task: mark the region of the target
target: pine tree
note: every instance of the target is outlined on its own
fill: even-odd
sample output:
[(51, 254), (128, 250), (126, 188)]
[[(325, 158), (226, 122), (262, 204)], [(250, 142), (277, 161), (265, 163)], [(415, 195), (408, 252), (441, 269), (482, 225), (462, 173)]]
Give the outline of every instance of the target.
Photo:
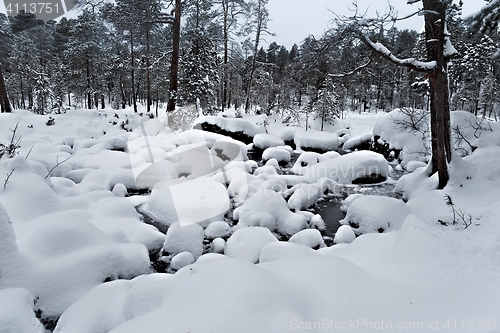
[(334, 119), (339, 118), (340, 114), (339, 105), (340, 107), (340, 99), (337, 93), (336, 88), (330, 76), (327, 76), (322, 85), (318, 91), (316, 100), (312, 104), (312, 109), (315, 114), (315, 118), (321, 118), (321, 131), (323, 131), (325, 123), (332, 123)]

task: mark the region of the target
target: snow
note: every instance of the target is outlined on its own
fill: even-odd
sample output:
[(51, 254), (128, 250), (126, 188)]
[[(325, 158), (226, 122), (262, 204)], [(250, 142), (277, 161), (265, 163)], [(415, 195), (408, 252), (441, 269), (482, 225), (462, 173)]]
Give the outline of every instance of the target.
[(333, 133), (325, 132), (314, 130), (300, 130), (295, 133), (294, 142), (298, 150), (308, 150), (312, 149), (319, 150), (324, 152), (329, 151), (334, 151), (338, 150), (340, 145), (339, 136)]
[(284, 141), (280, 138), (276, 136), (269, 134), (260, 133), (256, 135), (255, 135), (253, 139), (254, 146), (262, 150), (264, 150), (271, 147), (283, 146), (285, 145)]
[(210, 239), (214, 239), (220, 237), (224, 237), (228, 236), (231, 232), (231, 228), (230, 227), (226, 222), (221, 221), (217, 221), (209, 224), (205, 230), (205, 236)]
[(263, 160), (266, 161), (271, 159), (275, 159), (278, 163), (286, 163), (290, 162), (291, 158), (291, 154), (290, 153), (287, 149), (280, 147), (272, 147), (264, 150), (262, 157)]
[(316, 183), (312, 184), (298, 184), (283, 193), (287, 197), (289, 193), (293, 193), (288, 201), (288, 207), (292, 210), (299, 210), (306, 209), (311, 206), (322, 196), (327, 192), (334, 192), (334, 189), (337, 184), (332, 180), (328, 178), (320, 178)]
[(353, 230), (350, 226), (346, 225), (341, 225), (335, 234), (334, 239), (334, 243), (336, 244), (347, 243), (351, 243), (356, 237), (356, 236)]
[[(238, 224), (242, 226), (255, 224), (253, 216), (256, 212), (267, 214), (273, 218), (276, 223), (276, 230), (280, 233), (290, 236), (307, 227), (307, 218), (303, 215), (292, 213), (288, 208), (287, 203), (282, 196), (275, 192), (266, 190), (261, 193), (252, 195), (240, 206), (233, 211), (233, 218), (239, 221)], [(266, 222), (265, 225), (271, 222), (269, 218), (265, 218), (270, 222)], [(262, 220), (264, 216), (259, 219)]]
[(254, 263), (258, 262), (261, 250), (267, 244), (271, 242), (276, 242), (278, 241), (274, 235), (267, 228), (259, 227), (244, 227), (235, 231), (228, 240), (225, 247), (224, 254), (230, 257), (242, 259)]
[(345, 184), (351, 183), (357, 179), (373, 176), (378, 176), (384, 178), (388, 178), (388, 163), (381, 154), (369, 151), (358, 151), (321, 162), (309, 167), (304, 175), (305, 177), (313, 180), (317, 180), (323, 177), (327, 177), (338, 183)]
[(326, 246), (324, 242), (320, 232), (315, 229), (307, 229), (299, 232), (293, 235), (289, 240), (289, 242), (294, 243), (300, 244), (314, 249), (318, 249)]
[(350, 205), (347, 211), (347, 215), (343, 220), (339, 221), (342, 224), (349, 224), (353, 227), (356, 234), (361, 234), (379, 232), (387, 232), (397, 230), (402, 226), (403, 222), (409, 213), (404, 202), (395, 198), (378, 196), (368, 196), (362, 196), (354, 200)]
[(174, 223), (169, 228), (167, 232), (163, 248), (163, 253), (173, 255), (186, 251), (191, 253), (197, 259), (203, 252), (203, 248), (204, 230), (199, 224), (192, 224), (184, 226), (178, 223)]
[[(335, 235), (334, 246), (326, 247), (320, 232), (325, 222), (312, 212), (298, 210), (322, 196), (318, 191), (299, 199), (300, 188), (311, 190), (336, 181), (349, 193), (364, 191), (364, 187), (349, 184), (359, 175), (369, 175), (370, 167), (377, 168), (379, 176), (388, 177), (388, 163), (377, 153), (359, 151), (347, 155), (303, 153), (300, 168), (287, 175), (274, 159), (256, 170), (256, 162), (243, 160), (246, 146), (223, 137), (193, 130), (175, 134), (160, 121), (148, 126), (149, 152), (143, 136), (125, 133), (92, 111), (70, 111), (65, 115), (55, 115), (55, 126), (45, 127), (43, 117), (22, 111), (5, 116), (0, 124), (3, 134), (19, 120), (24, 143), (17, 158), (0, 158), (0, 174), (5, 176), (15, 168), (5, 187), (0, 187), (0, 332), (45, 332), (33, 311), (44, 317), (60, 316), (55, 333), (106, 332), (118, 333), (147, 332), (294, 332), (298, 330), (321, 331), (313, 326), (322, 323), (331, 329), (355, 319), (357, 331), (370, 332), (369, 323), (422, 323), (416, 331), (443, 331), (447, 321), (475, 318), (498, 324), (500, 289), (497, 282), (500, 275), (500, 226), (498, 222), (500, 190), (500, 138), (497, 123), (489, 122), (476, 141), (469, 140), (476, 149), (463, 145), (466, 157), (454, 156), (450, 168), (451, 182), (442, 190), (436, 190), (437, 178), (418, 156), (409, 156), (401, 166), (411, 173), (400, 178), (396, 187), (407, 201), (372, 195), (350, 195), (342, 207), (347, 211), (346, 222), (360, 224), (358, 229), (343, 224)], [(162, 182), (170, 188), (184, 185), (183, 209), (198, 222), (182, 226), (179, 220), (169, 219), (172, 209), (161, 191)], [(371, 133), (370, 128), (381, 115), (348, 113), (345, 121), (350, 130), (338, 132), (354, 138)], [(158, 212), (170, 226), (166, 236), (141, 220), (136, 210), (140, 204)], [(132, 179), (158, 161), (158, 174), (151, 173), (148, 186), (137, 188), (154, 190), (152, 195), (134, 196)], [(269, 133), (287, 141), (302, 131), (276, 123), (268, 126)], [(165, 261), (173, 274), (152, 272), (149, 254), (157, 254), (162, 247)], [(402, 128), (392, 128), (387, 135), (408, 148), (412, 140)], [(451, 117), (462, 126), (467, 138), (475, 137), (467, 114), (457, 113)], [(213, 149), (217, 142), (234, 142), (238, 158), (229, 145), (218, 146), (232, 161), (217, 159)], [(46, 177), (56, 160), (71, 152), (77, 153), (51, 176)], [(211, 156), (216, 168), (193, 164), (203, 154)], [(261, 117), (244, 119), (264, 133)], [(127, 152), (105, 149), (124, 145), (119, 138), (128, 139)], [(288, 207), (294, 194), (297, 209), (295, 214)], [(139, 126), (138, 116), (129, 114), (131, 124)], [(182, 153), (193, 149), (201, 155), (191, 156)], [(452, 199), (453, 207), (445, 202), (445, 195)], [(483, 326), (478, 332), (496, 332)], [(26, 128), (29, 123), (35, 124), (36, 131)], [(379, 127), (390, 127), (386, 118)], [(454, 332), (471, 331), (459, 326)], [(30, 157), (25, 157), (34, 143)], [(214, 205), (223, 209), (211, 211)], [(204, 205), (205, 211), (195, 209)]]
[(236, 133), (240, 132), (248, 136), (253, 137), (258, 134), (266, 132), (261, 126), (258, 126), (253, 122), (248, 119), (229, 118), (219, 117), (211, 117), (207, 116), (198, 118), (196, 124), (200, 124), (204, 122), (217, 126), (229, 132)]
[(229, 208), (229, 198), (225, 186), (217, 182), (207, 179), (200, 178), (172, 185), (165, 181), (156, 183), (148, 200), (142, 208), (144, 212), (163, 224), (170, 225), (174, 223), (179, 223), (186, 225), (196, 223), (208, 223), (212, 221), (220, 220)]
[(33, 305), (33, 297), (28, 290), (21, 288), (8, 288), (0, 290), (0, 332), (5, 333), (13, 332), (20, 333), (44, 333), (45, 331), (42, 325), (35, 316)]
[(175, 271), (177, 271), (183, 267), (191, 264), (195, 262), (195, 258), (191, 252), (184, 251), (184, 252), (179, 253), (174, 256), (171, 261), (170, 268), (174, 270)]

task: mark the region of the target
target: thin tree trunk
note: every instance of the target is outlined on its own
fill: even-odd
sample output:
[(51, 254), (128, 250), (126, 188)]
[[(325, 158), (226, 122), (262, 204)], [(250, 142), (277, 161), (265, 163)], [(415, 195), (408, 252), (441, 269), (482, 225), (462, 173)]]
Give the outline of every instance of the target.
[(137, 105), (135, 89), (135, 72), (134, 68), (135, 64), (134, 54), (134, 50), (133, 35), (132, 30), (130, 30), (130, 34), (131, 54), (131, 78), (132, 98), (133, 102), (134, 112), (137, 113)]
[(170, 76), (169, 99), (167, 107), (167, 111), (174, 111), (176, 106), (178, 85), (178, 73), (179, 51), (180, 38), (181, 16), (181, 0), (175, 0), (175, 13), (174, 20), (172, 28), (173, 34), (173, 46), (172, 55)]
[(90, 78), (90, 63), (87, 55), (86, 62), (86, 66), (87, 84), (87, 108), (90, 109), (92, 105), (91, 97), (91, 93), (90, 91), (91, 87)]
[(146, 47), (147, 55), (146, 59), (147, 73), (146, 71), (147, 77), (146, 93), (147, 105), (147, 112), (151, 111), (152, 98), (151, 100), (151, 81), (150, 60), (150, 26), (151, 25), (147, 24), (146, 29)]

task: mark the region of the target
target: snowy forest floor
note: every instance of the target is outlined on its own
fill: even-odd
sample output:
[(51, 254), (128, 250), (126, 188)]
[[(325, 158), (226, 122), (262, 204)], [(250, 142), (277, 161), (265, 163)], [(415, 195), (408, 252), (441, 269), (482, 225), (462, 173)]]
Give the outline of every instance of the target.
[[(281, 123), (279, 116), (250, 115), (233, 119), (234, 111), (213, 118), (179, 112), (174, 130), (168, 126), (166, 116), (153, 119), (126, 111), (71, 110), (64, 114), (40, 116), (24, 110), (0, 115), (0, 202), (0, 332), (118, 333), (147, 332), (260, 332), (321, 331), (500, 332), (500, 125), (463, 112), (452, 112), (456, 154), (450, 166), (451, 180), (444, 190), (436, 190), (436, 175), (428, 177), (428, 138), (424, 122), (415, 128), (408, 127), (408, 114), (401, 110), (376, 114), (348, 113), (321, 132), (316, 121), (308, 131)], [(345, 188), (359, 189), (340, 199), (345, 216), (332, 244), (325, 245), (325, 228), (330, 222), (309, 208), (337, 195)], [(198, 130), (206, 125), (237, 138), (250, 138), (250, 144), (219, 134)], [(378, 193), (355, 183), (377, 183), (369, 188), (393, 189), (396, 193)], [(358, 149), (368, 142), (383, 150), (384, 154)], [(248, 160), (257, 150), (263, 161)], [(163, 231), (143, 221), (141, 214)]]

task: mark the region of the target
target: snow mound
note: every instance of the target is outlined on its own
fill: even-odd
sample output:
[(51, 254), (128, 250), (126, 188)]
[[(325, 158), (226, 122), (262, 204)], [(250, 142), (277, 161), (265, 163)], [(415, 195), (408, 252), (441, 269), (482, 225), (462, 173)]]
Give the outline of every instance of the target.
[(342, 147), (343, 150), (351, 150), (363, 148), (367, 149), (365, 147), (369, 148), (370, 142), (371, 144), (372, 134), (370, 133), (359, 136), (350, 138), (344, 142), (343, 146)]
[(299, 232), (293, 235), (289, 240), (289, 242), (294, 243), (300, 244), (311, 248), (316, 249), (322, 248), (326, 246), (324, 242), (320, 232), (316, 229), (307, 229)]
[(283, 146), (285, 145), (284, 141), (280, 138), (276, 136), (269, 134), (260, 133), (256, 135), (255, 135), (253, 139), (254, 146), (262, 150), (264, 150), (271, 147)]
[(295, 133), (294, 142), (298, 150), (311, 150), (323, 152), (331, 151), (335, 151), (339, 149), (340, 144), (339, 137), (337, 134), (313, 130), (303, 131), (305, 130), (300, 130)]
[(267, 213), (260, 213), (256, 212), (244, 220), (239, 219), (241, 220), (238, 222), (238, 227), (248, 227), (252, 226), (265, 227), (269, 229), (270, 231), (274, 231), (276, 228), (276, 223), (275, 218), (271, 215)]
[(223, 254), (224, 252), (226, 243), (224, 239), (220, 238), (217, 238), (213, 240), (211, 244), (211, 248), (214, 253)]
[(163, 292), (168, 285), (169, 281), (172, 276), (168, 274), (160, 274), (159, 273), (141, 276), (130, 280), (119, 280), (99, 285), (91, 290), (80, 300), (71, 305), (61, 316), (53, 333), (103, 333), (108, 332), (121, 324), (147, 313), (155, 310), (161, 305), (164, 299)]
[(167, 232), (163, 249), (164, 253), (167, 253), (173, 255), (186, 251), (191, 253), (196, 258), (200, 256), (203, 252), (203, 248), (204, 230), (200, 225), (194, 224), (182, 226), (178, 223), (174, 223), (169, 228)]
[(347, 243), (347, 244), (352, 242), (356, 237), (356, 236), (353, 230), (350, 226), (346, 225), (341, 225), (335, 234), (334, 239), (334, 243), (336, 244)]
[(400, 229), (404, 221), (409, 214), (406, 204), (402, 201), (394, 198), (378, 196), (362, 196), (353, 201), (349, 207), (345, 218), (339, 222), (342, 224), (348, 224), (352, 226), (356, 234), (375, 233), (377, 232), (381, 233)]
[(323, 195), (328, 192), (333, 192), (336, 184), (334, 181), (328, 178), (320, 178), (316, 183), (312, 184), (299, 184), (284, 192), (284, 196), (288, 196), (292, 191), (293, 193), (288, 201), (288, 207), (292, 210), (299, 211), (303, 209), (306, 209), (311, 206)]
[(267, 244), (262, 248), (259, 259), (259, 263), (263, 263), (273, 261), (288, 259), (293, 259), (301, 257), (312, 256), (316, 254), (316, 253), (311, 247), (297, 243), (291, 242), (283, 242), (272, 242)]
[(0, 290), (0, 332), (5, 333), (44, 333), (45, 330), (39, 320), (35, 316), (33, 305), (34, 298), (28, 290), (21, 288), (8, 288)]
[(265, 132), (264, 128), (253, 123), (247, 119), (232, 118), (216, 117), (207, 116), (198, 118), (196, 124), (206, 123), (217, 126), (225, 131), (233, 133), (242, 133), (250, 137), (253, 137), (258, 134)]
[(423, 110), (405, 109), (396, 109), (390, 112), (380, 115), (380, 116), (373, 130), (374, 144), (376, 150), (389, 156), (391, 150), (401, 151), (400, 156), (397, 156), (405, 165), (408, 161), (425, 158), (428, 153), (430, 145), (429, 139), (430, 135), (430, 120), (429, 113)]
[(304, 176), (312, 180), (317, 180), (323, 177), (327, 177), (334, 180), (338, 183), (347, 184), (354, 182), (381, 182), (388, 178), (388, 163), (382, 155), (371, 151), (357, 151), (352, 153), (348, 154), (321, 162), (308, 168)]
[(212, 221), (220, 220), (229, 208), (229, 198), (225, 186), (217, 182), (207, 179), (200, 178), (193, 180), (184, 182), (174, 185), (170, 185), (169, 182), (160, 182), (155, 185), (148, 200), (142, 208), (143, 211), (161, 223), (168, 225), (175, 223), (180, 223), (183, 225), (198, 223), (208, 223)]
[(300, 155), (297, 159), (291, 170), (294, 174), (302, 175), (307, 169), (307, 167), (314, 165), (321, 161), (326, 159), (321, 154), (314, 152), (304, 152), (300, 154)]
[(291, 156), (290, 152), (286, 149), (281, 147), (272, 147), (264, 150), (262, 157), (263, 160), (266, 161), (273, 159), (274, 159), (279, 163), (286, 163), (290, 162), (291, 158)]
[(106, 139), (103, 144), (104, 144), (104, 149), (111, 150), (126, 152), (128, 152), (128, 141), (123, 138), (119, 137), (112, 137)]
[(257, 263), (262, 249), (265, 245), (271, 242), (278, 242), (275, 236), (267, 228), (259, 227), (246, 227), (236, 230), (227, 241), (224, 253), (228, 256), (249, 261), (253, 263)]
[(205, 230), (205, 236), (209, 239), (214, 239), (220, 237), (224, 237), (228, 236), (231, 232), (231, 227), (225, 222), (221, 221), (217, 221), (209, 224)]
[(255, 220), (253, 216), (256, 212), (268, 214), (274, 218), (278, 232), (290, 236), (301, 230), (307, 228), (307, 218), (300, 214), (292, 213), (288, 208), (287, 203), (281, 195), (273, 191), (264, 190), (257, 194), (253, 195), (249, 198), (239, 207), (234, 210), (233, 214), (233, 218), (237, 220), (243, 225), (253, 225)]
[(178, 253), (178, 254), (173, 257), (170, 264), (170, 268), (174, 270), (175, 271), (177, 271), (182, 268), (195, 262), (194, 255), (190, 252), (185, 251), (185, 252)]

